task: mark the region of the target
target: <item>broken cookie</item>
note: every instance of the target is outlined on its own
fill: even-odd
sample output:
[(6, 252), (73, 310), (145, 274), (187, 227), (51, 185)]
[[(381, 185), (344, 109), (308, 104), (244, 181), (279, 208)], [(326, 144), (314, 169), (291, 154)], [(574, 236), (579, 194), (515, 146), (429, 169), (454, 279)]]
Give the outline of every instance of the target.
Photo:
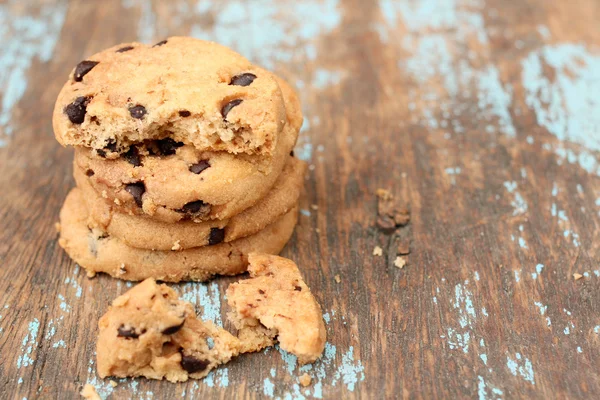
[(325, 346), (326, 334), (321, 308), (305, 283), (296, 264), (289, 259), (265, 254), (251, 253), (249, 257), (249, 271), (251, 278), (231, 284), (227, 290), (228, 303), (234, 310), (228, 315), (239, 331), (239, 337), (242, 343), (252, 343), (256, 345), (278, 340), (281, 348), (297, 356), (301, 364), (313, 362), (321, 356)]
[(149, 278), (114, 300), (109, 310), (99, 321), (99, 336), (97, 346), (97, 357), (98, 373), (101, 378), (109, 376), (123, 377), (142, 376), (153, 379), (166, 379), (172, 382), (186, 381), (190, 378), (201, 378), (207, 375), (212, 369), (238, 355), (241, 348), (240, 341), (225, 330), (214, 325), (197, 319), (193, 306), (189, 303), (178, 300), (177, 294), (165, 285), (159, 285)]

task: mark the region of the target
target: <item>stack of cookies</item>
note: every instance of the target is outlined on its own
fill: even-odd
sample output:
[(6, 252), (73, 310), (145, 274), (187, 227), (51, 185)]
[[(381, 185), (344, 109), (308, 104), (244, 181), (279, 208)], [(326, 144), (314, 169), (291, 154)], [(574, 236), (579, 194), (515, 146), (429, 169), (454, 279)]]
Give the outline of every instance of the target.
[(78, 64), (58, 96), (53, 117), (54, 132), (60, 144), (75, 147), (74, 175), (77, 186), (69, 193), (60, 214), (60, 244), (73, 259), (91, 274), (102, 272), (124, 279), (141, 280), (149, 277), (164, 281), (205, 280), (217, 274), (233, 275), (246, 271), (248, 252), (279, 253), (291, 236), (297, 220), (297, 203), (303, 184), (306, 165), (292, 155), (302, 120), (299, 101), (293, 89), (279, 77), (252, 64), (242, 56), (220, 45), (191, 38), (173, 37), (153, 45), (134, 43), (119, 45), (96, 54)]

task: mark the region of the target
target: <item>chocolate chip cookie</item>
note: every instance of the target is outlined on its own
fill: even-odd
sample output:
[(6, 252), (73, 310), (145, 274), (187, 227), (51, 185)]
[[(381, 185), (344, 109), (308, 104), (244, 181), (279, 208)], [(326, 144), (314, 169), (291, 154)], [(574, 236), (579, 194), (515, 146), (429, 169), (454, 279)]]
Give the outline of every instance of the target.
[(279, 253), (292, 235), (297, 219), (297, 206), (273, 223), (254, 235), (238, 239), (231, 242), (179, 251), (154, 251), (129, 247), (120, 240), (97, 229), (90, 229), (88, 224), (89, 214), (80, 189), (76, 188), (68, 194), (60, 214), (60, 232), (59, 245), (68, 253), (71, 258), (90, 273), (103, 272), (118, 278), (129, 280), (141, 280), (151, 277), (162, 281), (175, 282), (190, 280), (203, 281), (217, 275), (233, 275), (245, 272), (247, 265), (247, 253), (254, 251), (259, 251), (267, 253)]
[(155, 141), (149, 141), (130, 147), (128, 151), (115, 158), (113, 153), (100, 152), (84, 147), (77, 147), (75, 153), (75, 167), (83, 171), (98, 194), (115, 204), (115, 208), (124, 213), (149, 216), (160, 221), (171, 223), (188, 219), (196, 222), (217, 219), (227, 219), (253, 205), (268, 193), (281, 171), (290, 152), (295, 144), (302, 119), (296, 94), (288, 84), (277, 78), (285, 97), (288, 111), (284, 128), (272, 155), (266, 164), (263, 157), (240, 154), (236, 155), (225, 152), (205, 152), (169, 138)]
[(120, 240), (125, 244), (132, 247), (157, 250), (185, 249), (227, 242), (255, 234), (269, 225), (296, 206), (297, 201), (304, 183), (304, 174), (306, 170), (306, 163), (294, 157), (288, 157), (286, 166), (269, 193), (255, 205), (228, 219), (203, 222), (183, 221), (174, 224), (161, 222), (147, 217), (118, 213), (111, 204), (98, 196), (81, 170), (75, 169), (75, 178), (78, 186), (81, 190), (90, 214), (90, 226), (99, 229)]
[(125, 153), (133, 146), (149, 140), (154, 141), (170, 138), (176, 143), (182, 143), (203, 151), (222, 151), (269, 156), (275, 149), (285, 122), (285, 104), (276, 79), (268, 72), (254, 65), (236, 52), (215, 43), (187, 37), (172, 37), (153, 45), (126, 43), (115, 46), (88, 57), (76, 65), (58, 96), (53, 115), (53, 126), (57, 140), (64, 145), (91, 147), (99, 151)]
[(323, 352), (326, 340), (326, 333), (321, 308), (305, 283), (295, 263), (289, 259), (266, 254), (251, 253), (248, 257), (250, 278), (231, 284), (227, 290), (227, 301), (233, 312), (228, 315), (239, 331), (238, 336), (242, 342), (255, 342), (257, 337), (264, 337), (279, 341), (281, 348), (297, 356), (301, 364), (312, 362), (319, 358)]
[(186, 381), (190, 378), (202, 378), (218, 365), (223, 364), (239, 354), (242, 346), (240, 341), (228, 332), (208, 322), (197, 319), (192, 304), (179, 300), (176, 293), (165, 285), (157, 285), (154, 280), (148, 279), (114, 300), (108, 311), (99, 321), (99, 333), (97, 345), (97, 362), (98, 374), (102, 379), (109, 376), (120, 377), (130, 377), (141, 376), (153, 379), (166, 379), (172, 382)]

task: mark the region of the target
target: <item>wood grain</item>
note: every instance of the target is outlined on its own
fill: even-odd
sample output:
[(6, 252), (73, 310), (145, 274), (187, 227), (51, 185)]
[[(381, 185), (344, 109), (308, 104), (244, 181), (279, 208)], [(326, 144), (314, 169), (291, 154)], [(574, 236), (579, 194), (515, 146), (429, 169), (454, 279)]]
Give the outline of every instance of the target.
[[(0, 294), (0, 387), (6, 398), (76, 398), (84, 383), (92, 383), (104, 397), (117, 398), (314, 398), (600, 398), (600, 295), (600, 180), (600, 75), (600, 5), (597, 1), (549, 2), (542, 0), (371, 1), (348, 0), (224, 1), (8, 1), (0, 5), (1, 38), (6, 48), (0, 56), (0, 95), (3, 103), (0, 115)], [(54, 99), (72, 67), (88, 55), (116, 43), (135, 40), (156, 41), (168, 36), (188, 34), (220, 41), (282, 75), (299, 88), (307, 121), (295, 153), (311, 162), (297, 232), (282, 254), (296, 261), (325, 312), (328, 323), (328, 354), (310, 369), (314, 384), (307, 388), (297, 386), (301, 371), (277, 350), (241, 357), (204, 381), (175, 384), (143, 380), (121, 380), (116, 388), (96, 378), (93, 362), (97, 321), (113, 298), (128, 289), (128, 284), (103, 276), (88, 280), (57, 245), (54, 225), (62, 202), (71, 186), (71, 150), (61, 148), (52, 137), (51, 115)], [(234, 277), (209, 283), (173, 285), (205, 317), (227, 324), (222, 293)], [(378, 188), (386, 189), (411, 210), (411, 224), (389, 235), (375, 228)], [(398, 243), (410, 241), (404, 269), (394, 267)], [(373, 256), (375, 246), (383, 248), (383, 256)]]

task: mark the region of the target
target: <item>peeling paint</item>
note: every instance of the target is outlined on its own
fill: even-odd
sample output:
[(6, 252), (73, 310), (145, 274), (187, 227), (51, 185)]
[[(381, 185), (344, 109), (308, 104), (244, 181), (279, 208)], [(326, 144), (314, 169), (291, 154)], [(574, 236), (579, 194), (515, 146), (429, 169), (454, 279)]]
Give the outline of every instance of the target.
[[(0, 92), (2, 96), (2, 101), (0, 105), (0, 148), (8, 143), (10, 136), (14, 133), (15, 127), (11, 120), (15, 108), (26, 92), (28, 85), (28, 73), (35, 60), (46, 64), (51, 58), (66, 16), (67, 6), (65, 1), (35, 4), (36, 14), (32, 13), (27, 3), (19, 0), (9, 0), (0, 5), (0, 39), (2, 43), (2, 50), (0, 54), (0, 70), (7, 72), (0, 75)], [(24, 12), (13, 12), (16, 10), (25, 8)]]

